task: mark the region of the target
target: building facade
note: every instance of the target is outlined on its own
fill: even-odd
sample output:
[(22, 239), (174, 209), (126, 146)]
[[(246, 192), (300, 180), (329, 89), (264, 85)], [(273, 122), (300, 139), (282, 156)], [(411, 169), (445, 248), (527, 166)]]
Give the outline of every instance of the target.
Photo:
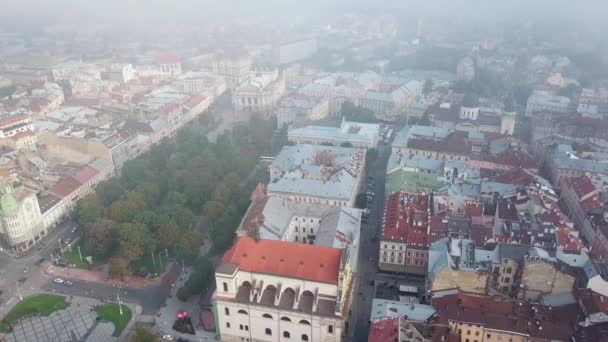
[(224, 256), (221, 264), (216, 270), (216, 281), (217, 289), (213, 296), (217, 320), (217, 328), (221, 341), (342, 341), (345, 334), (353, 282), (347, 262), (342, 262), (343, 255), (340, 249), (279, 241), (259, 240), (242, 236)]
[(42, 217), (37, 198), (34, 193), (24, 188), (13, 189), (12, 185), (5, 185), (0, 200), (0, 230), (2, 238), (5, 242), (15, 252), (22, 252), (27, 250), (33, 246), (38, 240), (47, 234), (46, 228), (42, 224)]

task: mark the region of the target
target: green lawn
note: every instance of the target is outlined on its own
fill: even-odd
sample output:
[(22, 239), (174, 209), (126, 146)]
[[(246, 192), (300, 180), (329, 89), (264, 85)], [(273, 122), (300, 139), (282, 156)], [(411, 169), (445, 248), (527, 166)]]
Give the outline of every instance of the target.
[(40, 294), (26, 298), (15, 306), (4, 318), (0, 323), (0, 332), (6, 333), (10, 331), (12, 325), (23, 317), (33, 315), (42, 315), (47, 316), (55, 311), (64, 309), (68, 307), (68, 305), (65, 300), (65, 297), (56, 295)]
[(130, 268), (132, 272), (137, 273), (143, 271), (149, 272), (151, 276), (159, 276), (165, 272), (166, 267), (169, 261), (162, 252), (160, 263), (158, 253), (154, 255), (154, 261), (152, 258), (151, 254), (147, 254), (141, 259), (137, 261), (132, 262)]
[(107, 304), (96, 308), (96, 312), (101, 319), (114, 323), (115, 329), (113, 336), (119, 337), (122, 332), (127, 325), (131, 318), (131, 312), (129, 308), (122, 304), (122, 315), (120, 314), (119, 305), (117, 304)]
[[(69, 264), (75, 264), (77, 268), (90, 270), (94, 268), (107, 262), (107, 258), (96, 256), (92, 256), (93, 263), (89, 265), (86, 260), (86, 256), (88, 256), (84, 247), (83, 241), (81, 239), (77, 244), (73, 246), (71, 251), (65, 251), (64, 257)], [(80, 250), (82, 254), (82, 258), (83, 262), (81, 262), (78, 250), (78, 246), (80, 246)]]

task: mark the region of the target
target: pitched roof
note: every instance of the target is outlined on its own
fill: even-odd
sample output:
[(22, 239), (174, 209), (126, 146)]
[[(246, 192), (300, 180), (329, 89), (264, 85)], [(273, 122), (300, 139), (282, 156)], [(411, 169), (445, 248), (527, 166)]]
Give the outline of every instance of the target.
[(72, 177), (74, 179), (80, 183), (80, 184), (84, 184), (94, 177), (96, 175), (100, 172), (99, 171), (92, 167), (87, 165), (78, 170)]
[(427, 246), (427, 236), (428, 216), (427, 212), (428, 208), (428, 196), (419, 194), (410, 194), (403, 192), (397, 192), (388, 196), (385, 206), (382, 240), (393, 241), (401, 241), (405, 243), (417, 246)]
[(248, 237), (241, 237), (230, 250), (224, 254), (223, 259), (225, 263), (234, 264), (241, 270), (254, 273), (259, 273), (326, 283), (337, 284), (342, 250), (335, 248), (273, 240), (258, 240)]
[(370, 342), (393, 342), (398, 340), (399, 336), (399, 327), (400, 317), (391, 317), (393, 318), (388, 318), (377, 320), (372, 321), (370, 328), (368, 340)]
[(67, 196), (80, 187), (81, 183), (71, 177), (61, 179), (50, 188), (50, 192), (62, 198)]
[(168, 52), (159, 55), (157, 60), (159, 64), (177, 64), (181, 62), (180, 58), (177, 54)]
[(596, 313), (604, 313), (608, 312), (608, 297), (602, 295), (589, 289), (583, 289), (579, 291), (579, 299), (581, 304), (587, 315), (590, 315)]

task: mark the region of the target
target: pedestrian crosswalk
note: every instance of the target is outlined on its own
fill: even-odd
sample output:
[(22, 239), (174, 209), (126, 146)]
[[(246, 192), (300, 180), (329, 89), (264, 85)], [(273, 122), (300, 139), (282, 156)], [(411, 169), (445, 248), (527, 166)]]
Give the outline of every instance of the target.
[(153, 326), (155, 323), (155, 319), (157, 318), (153, 315), (141, 314), (142, 315), (138, 315), (135, 321), (137, 323), (145, 325)]

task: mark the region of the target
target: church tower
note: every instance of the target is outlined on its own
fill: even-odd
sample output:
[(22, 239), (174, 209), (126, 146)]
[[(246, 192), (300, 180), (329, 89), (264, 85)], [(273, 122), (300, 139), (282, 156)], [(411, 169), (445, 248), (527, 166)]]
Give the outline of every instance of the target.
[(479, 100), (478, 96), (472, 93), (467, 93), (463, 98), (461, 105), (459, 116), (461, 120), (462, 119), (477, 120), (479, 113), (480, 109)]

